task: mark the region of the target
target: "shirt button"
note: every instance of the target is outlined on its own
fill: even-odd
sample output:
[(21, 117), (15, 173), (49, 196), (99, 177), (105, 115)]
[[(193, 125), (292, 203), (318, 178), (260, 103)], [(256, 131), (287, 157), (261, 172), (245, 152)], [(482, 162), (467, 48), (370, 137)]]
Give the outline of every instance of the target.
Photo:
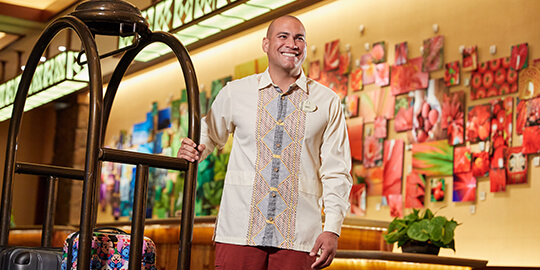
[(274, 168), (274, 171), (277, 172), (279, 171), (279, 168), (275, 167), (277, 168)]
[(272, 193), (271, 191), (271, 196), (274, 197), (276, 197), (276, 193), (274, 190)]
[(271, 222), (273, 221), (273, 218), (271, 216), (268, 220)]
[(279, 124), (283, 123), (283, 121), (284, 120), (280, 119), (278, 121)]
[(281, 98), (283, 101), (285, 98), (285, 96), (282, 95)]
[(281, 147), (281, 144), (276, 144), (276, 147), (279, 148)]

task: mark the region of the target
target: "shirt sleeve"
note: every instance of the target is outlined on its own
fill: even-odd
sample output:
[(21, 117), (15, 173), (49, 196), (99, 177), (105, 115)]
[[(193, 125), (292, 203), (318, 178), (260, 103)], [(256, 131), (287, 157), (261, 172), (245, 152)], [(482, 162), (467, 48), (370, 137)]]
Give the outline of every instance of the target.
[(229, 134), (233, 133), (235, 128), (232, 116), (232, 103), (229, 84), (227, 84), (218, 94), (207, 114), (201, 121), (201, 133), (200, 144), (205, 144), (206, 148), (201, 155), (201, 160), (207, 157), (215, 148), (215, 147), (222, 148), (228, 140)]
[(350, 206), (349, 200), (349, 196), (352, 185), (352, 178), (350, 174), (351, 166), (351, 159), (350, 148), (345, 120), (341, 106), (340, 100), (336, 97), (330, 107), (329, 114), (329, 121), (323, 135), (323, 139), (321, 149), (321, 163), (320, 172), (323, 189), (323, 199), (325, 218), (325, 222), (324, 231), (329, 231), (340, 235), (342, 223)]

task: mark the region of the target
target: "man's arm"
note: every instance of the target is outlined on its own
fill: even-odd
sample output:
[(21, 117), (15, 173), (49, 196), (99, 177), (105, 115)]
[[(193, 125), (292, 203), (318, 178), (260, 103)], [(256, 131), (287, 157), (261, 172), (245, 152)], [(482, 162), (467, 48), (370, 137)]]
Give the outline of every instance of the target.
[(347, 131), (346, 123), (341, 106), (340, 100), (336, 97), (331, 106), (328, 125), (324, 131), (320, 154), (321, 160), (321, 166), (319, 171), (323, 188), (323, 199), (325, 218), (324, 232), (318, 237), (310, 255), (318, 252), (319, 249), (323, 250), (319, 259), (313, 264), (312, 268), (322, 268), (330, 265), (336, 253), (338, 238), (341, 232), (341, 227), (346, 214), (349, 208), (349, 196), (352, 185), (352, 178), (350, 174), (351, 166), (351, 161), (350, 148)]
[(234, 129), (232, 118), (232, 107), (230, 93), (228, 85), (226, 85), (218, 94), (206, 116), (201, 121), (201, 125), (200, 144), (197, 146), (191, 139), (187, 138), (182, 139), (181, 146), (176, 156), (192, 162), (197, 160), (201, 160), (205, 158), (217, 147), (222, 147), (227, 142), (230, 133), (232, 133)]

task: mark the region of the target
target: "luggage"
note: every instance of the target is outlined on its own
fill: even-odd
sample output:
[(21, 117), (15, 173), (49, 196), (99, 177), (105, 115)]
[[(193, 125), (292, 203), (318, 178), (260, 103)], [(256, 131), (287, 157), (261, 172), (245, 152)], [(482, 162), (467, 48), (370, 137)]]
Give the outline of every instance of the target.
[(60, 270), (62, 261), (62, 250), (59, 248), (41, 248), (19, 247), (2, 247), (0, 254), (0, 269), (5, 270)]
[[(128, 265), (130, 245), (130, 235), (122, 230), (115, 228), (97, 228), (94, 230), (92, 243), (90, 269), (107, 270), (113, 270), (128, 269)], [(64, 243), (62, 259), (62, 270), (77, 269), (77, 262), (79, 233), (76, 232), (67, 237)], [(142, 254), (141, 269), (150, 270), (158, 269), (155, 266), (156, 250), (154, 242), (151, 239), (144, 237)]]

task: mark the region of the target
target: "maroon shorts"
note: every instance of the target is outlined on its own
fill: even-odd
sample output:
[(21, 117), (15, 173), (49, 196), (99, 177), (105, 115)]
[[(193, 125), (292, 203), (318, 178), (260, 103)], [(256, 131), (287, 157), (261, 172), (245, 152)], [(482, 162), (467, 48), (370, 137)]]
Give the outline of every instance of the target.
[(306, 252), (269, 247), (247, 246), (220, 243), (216, 243), (215, 269), (236, 270), (246, 269), (251, 270), (265, 270), (269, 269), (274, 270), (282, 270), (295, 269), (293, 270), (311, 269), (311, 265), (315, 262), (316, 257), (311, 257), (308, 252)]

